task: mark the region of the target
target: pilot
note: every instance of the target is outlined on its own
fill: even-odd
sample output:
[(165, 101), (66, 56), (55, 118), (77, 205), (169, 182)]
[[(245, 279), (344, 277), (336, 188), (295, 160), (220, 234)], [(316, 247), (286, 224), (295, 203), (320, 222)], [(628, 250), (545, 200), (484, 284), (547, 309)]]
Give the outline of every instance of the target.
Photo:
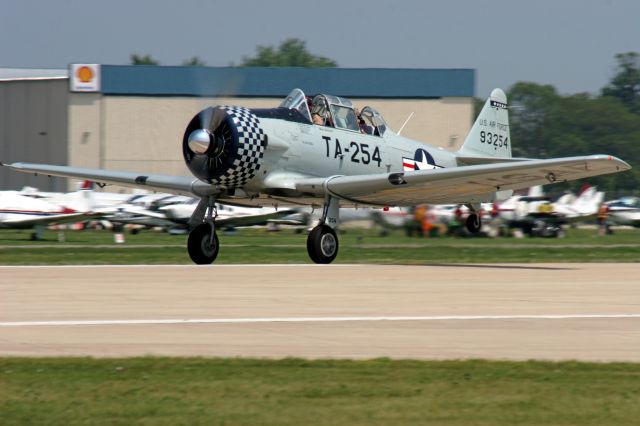
[(328, 111), (326, 103), (324, 98), (320, 94), (313, 99), (311, 112), (312, 120), (314, 124), (319, 125), (327, 125)]
[(361, 133), (368, 134), (373, 134), (373, 128), (370, 126), (368, 126), (359, 109), (355, 107), (355, 111), (358, 122), (358, 126), (360, 130)]
[(325, 124), (325, 120), (324, 119), (319, 113), (315, 112), (313, 113), (312, 114), (312, 118), (313, 124), (319, 125), (323, 125)]

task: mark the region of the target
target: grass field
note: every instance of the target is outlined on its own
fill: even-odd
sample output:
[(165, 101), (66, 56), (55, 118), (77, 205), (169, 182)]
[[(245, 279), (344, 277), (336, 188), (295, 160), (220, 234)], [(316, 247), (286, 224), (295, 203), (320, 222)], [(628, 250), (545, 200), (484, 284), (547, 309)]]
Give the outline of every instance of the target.
[[(640, 262), (640, 230), (624, 229), (605, 237), (597, 237), (594, 229), (569, 229), (566, 238), (556, 239), (530, 238), (458, 238), (448, 237), (426, 238), (407, 238), (401, 231), (382, 238), (374, 231), (354, 229), (340, 235), (340, 249), (336, 263), (421, 264), (438, 263), (587, 262)], [(51, 231), (47, 232), (43, 241), (29, 242), (30, 231), (14, 231), (2, 230), (0, 234), (0, 264), (10, 265), (49, 264), (187, 264), (191, 263), (186, 251), (186, 235), (175, 236), (147, 230), (136, 235), (127, 234), (125, 244), (114, 244), (114, 235), (107, 231), (65, 231), (64, 242), (58, 242), (58, 233)], [(306, 235), (287, 230), (271, 234), (262, 229), (243, 229), (232, 235), (220, 234), (221, 251), (215, 263), (310, 263), (306, 251)]]
[(275, 361), (246, 359), (146, 358), (96, 360), (81, 358), (51, 359), (17, 359), (0, 359), (0, 423), (7, 425), (19, 424), (198, 425), (382, 425), (409, 424), (468, 425), (637, 425), (640, 418), (640, 367), (633, 364), (598, 364), (576, 363), (457, 361), (392, 361), (383, 359), (366, 361), (309, 361), (290, 359)]

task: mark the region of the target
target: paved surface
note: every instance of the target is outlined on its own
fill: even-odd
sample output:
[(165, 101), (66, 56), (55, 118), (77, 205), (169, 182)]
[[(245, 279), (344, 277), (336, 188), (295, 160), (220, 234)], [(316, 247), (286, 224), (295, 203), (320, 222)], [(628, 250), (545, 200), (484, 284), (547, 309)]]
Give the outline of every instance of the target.
[(0, 355), (90, 355), (95, 356), (174, 355), (334, 358), (366, 358), (379, 357), (431, 359), (462, 358), (640, 361), (640, 264), (527, 264), (523, 265), (438, 265), (416, 266), (339, 265), (152, 266), (96, 267), (0, 267)]

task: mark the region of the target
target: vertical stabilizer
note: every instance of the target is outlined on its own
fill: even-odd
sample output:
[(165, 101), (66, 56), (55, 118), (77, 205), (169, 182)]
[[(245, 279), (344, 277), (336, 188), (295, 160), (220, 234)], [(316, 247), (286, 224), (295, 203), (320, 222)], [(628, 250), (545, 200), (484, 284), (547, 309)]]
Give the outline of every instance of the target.
[(82, 189), (77, 191), (62, 194), (56, 197), (51, 197), (48, 201), (54, 204), (79, 212), (89, 212), (93, 210), (95, 205), (94, 196), (94, 191), (90, 189)]
[(461, 148), (457, 153), (461, 157), (480, 157), (511, 158), (511, 142), (508, 117), (507, 100), (506, 96), (503, 90), (496, 88), (491, 93), (484, 106), (467, 136)]

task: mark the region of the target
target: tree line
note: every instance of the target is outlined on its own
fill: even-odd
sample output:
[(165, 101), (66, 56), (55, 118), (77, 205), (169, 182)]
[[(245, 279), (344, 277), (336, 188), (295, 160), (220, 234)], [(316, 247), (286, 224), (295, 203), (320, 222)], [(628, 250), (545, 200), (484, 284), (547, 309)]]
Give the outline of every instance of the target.
[[(257, 46), (257, 51), (255, 56), (251, 57), (244, 56), (239, 66), (244, 67), (337, 67), (337, 63), (333, 60), (325, 57), (312, 54), (306, 49), (306, 42), (296, 38), (290, 38), (283, 41), (278, 47), (268, 46)], [(160, 65), (160, 62), (149, 55), (141, 55), (136, 53), (129, 56), (132, 65)], [(182, 62), (182, 66), (206, 66), (205, 62), (196, 56)], [(229, 64), (233, 66), (236, 64)]]

